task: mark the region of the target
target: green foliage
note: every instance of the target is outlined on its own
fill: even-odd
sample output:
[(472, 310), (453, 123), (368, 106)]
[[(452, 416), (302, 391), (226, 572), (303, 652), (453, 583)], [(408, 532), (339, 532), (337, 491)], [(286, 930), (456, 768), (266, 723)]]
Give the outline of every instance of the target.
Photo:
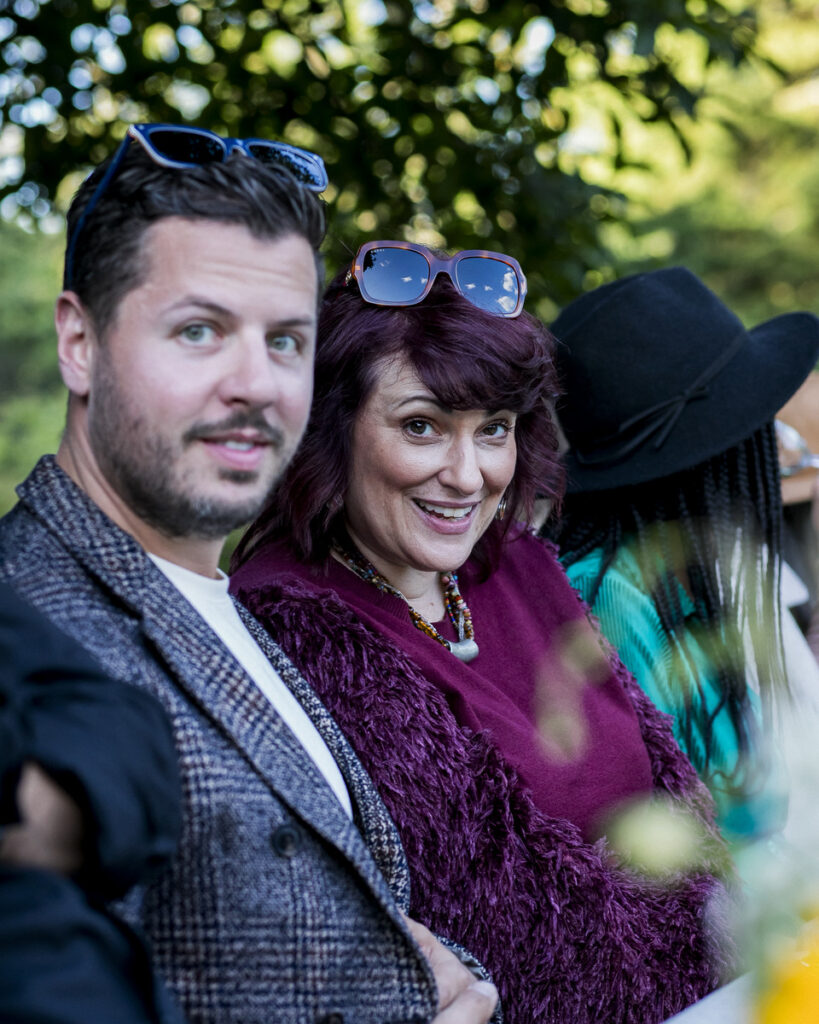
[(15, 502), (14, 488), (27, 474), (42, 454), (56, 451), (59, 441), (65, 417), (65, 392), (60, 388), (3, 400), (0, 424), (0, 514), (5, 513)]
[(43, 452), (56, 450), (64, 415), (65, 398), (58, 373), (52, 316), (54, 299), (59, 289), (62, 240), (53, 236), (27, 233), (14, 225), (0, 223), (0, 301), (2, 328), (0, 332), (0, 513), (6, 511), (14, 501), (13, 488)]
[(819, 250), (819, 167), (815, 157), (819, 114), (819, 90), (815, 74), (819, 40), (819, 22), (815, 0), (806, 0), (786, 5), (772, 0), (760, 6), (760, 34), (756, 45), (768, 61), (737, 69), (713, 68), (706, 81), (700, 118), (686, 127), (688, 143), (694, 157), (681, 175), (678, 162), (668, 159), (668, 147), (662, 147), (665, 163), (657, 157), (658, 140), (645, 138), (640, 145), (656, 149), (643, 174), (629, 168), (606, 180), (631, 196), (627, 228), (611, 222), (602, 231), (623, 272), (677, 263), (692, 267), (751, 326), (778, 314), (797, 309), (819, 312), (819, 279), (816, 273), (816, 255)]
[(458, 248), (496, 248), (516, 254), (530, 277), (531, 306), (546, 316), (581, 289), (590, 268), (611, 277), (611, 258), (599, 238), (599, 224), (623, 213), (605, 185), (590, 185), (573, 171), (573, 154), (583, 143), (584, 95), (601, 114), (611, 147), (604, 160), (614, 167), (630, 161), (623, 137), (631, 120), (667, 124), (682, 139), (681, 125), (696, 106), (704, 73), (715, 61), (739, 62), (750, 51), (756, 34), (756, 13), (729, 0), (558, 0), (545, 4), (475, 0), (173, 0), (17, 0), (0, 19), (6, 70), (0, 90), (0, 109), (8, 125), (22, 127), (25, 173), (5, 185), (7, 212), (16, 208), (40, 216), (76, 182), (75, 168), (100, 161), (121, 140), (127, 120), (177, 121), (186, 117), (225, 134), (279, 137), (319, 151), (331, 173), (329, 258), (336, 266), (367, 237), (403, 237)]
[(0, 402), (12, 394), (52, 388), (60, 383), (56, 363), (52, 311), (55, 297), (59, 289), (63, 239), (25, 232), (15, 225), (0, 223), (0, 278), (2, 282), (3, 304), (2, 329), (0, 333)]

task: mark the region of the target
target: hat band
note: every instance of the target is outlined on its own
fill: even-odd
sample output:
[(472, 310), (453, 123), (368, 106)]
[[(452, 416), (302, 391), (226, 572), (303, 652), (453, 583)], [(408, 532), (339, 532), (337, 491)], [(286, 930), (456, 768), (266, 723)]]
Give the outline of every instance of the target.
[[(738, 352), (747, 338), (747, 332), (743, 329), (728, 344), (714, 361), (706, 367), (692, 383), (681, 392), (646, 409), (622, 422), (614, 432), (596, 442), (594, 450), (585, 454), (575, 447), (573, 453), (578, 463), (589, 466), (600, 465), (617, 461), (626, 457), (656, 434), (652, 448), (659, 450), (666, 441), (680, 416), (689, 402), (707, 397), (709, 393), (709, 384)], [(637, 433), (633, 433), (635, 428), (640, 428)]]

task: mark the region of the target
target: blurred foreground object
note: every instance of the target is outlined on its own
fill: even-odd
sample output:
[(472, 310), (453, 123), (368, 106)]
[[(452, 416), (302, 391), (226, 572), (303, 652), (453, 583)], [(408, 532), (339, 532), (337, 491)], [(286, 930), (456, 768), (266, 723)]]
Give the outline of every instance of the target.
[(819, 926), (815, 921), (806, 927), (799, 940), (789, 949), (783, 949), (776, 960), (771, 966), (757, 1002), (753, 1024), (814, 1024), (819, 1017)]

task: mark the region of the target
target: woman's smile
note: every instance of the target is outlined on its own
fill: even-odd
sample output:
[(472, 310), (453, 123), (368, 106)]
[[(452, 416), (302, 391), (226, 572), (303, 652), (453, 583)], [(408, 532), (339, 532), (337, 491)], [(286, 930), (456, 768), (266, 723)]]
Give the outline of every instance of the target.
[(428, 521), (431, 528), (444, 533), (461, 533), (470, 528), (474, 512), (478, 507), (478, 503), (471, 503), (467, 505), (451, 505), (434, 503), (418, 499), (413, 499), (415, 503)]
[(452, 409), (444, 406), (423, 383), (406, 357), (395, 357), (376, 364), (376, 384), (358, 414), (353, 431), (352, 460), (344, 509), (349, 533), (361, 552), (395, 586), (402, 590), (401, 581), (417, 590), (425, 577), (460, 568), (494, 517), (499, 503), (514, 474), (517, 456), (514, 435), (515, 414), (506, 410)]

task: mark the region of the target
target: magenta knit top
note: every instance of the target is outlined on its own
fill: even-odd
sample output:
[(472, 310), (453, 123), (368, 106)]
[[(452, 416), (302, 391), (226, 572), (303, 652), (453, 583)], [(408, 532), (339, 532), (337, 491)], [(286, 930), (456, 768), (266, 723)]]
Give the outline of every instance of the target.
[[(585, 623), (584, 612), (556, 559), (543, 543), (526, 534), (506, 548), (501, 569), (480, 583), (477, 565), (468, 561), (459, 574), (459, 587), (471, 611), (479, 653), (471, 663), (462, 662), (412, 623), (405, 601), (381, 591), (333, 558), (315, 573), (297, 562), (283, 543), (269, 545), (234, 575), (233, 588), (255, 589), (290, 572), (318, 590), (331, 589), (388, 643), (406, 652), (445, 697), (458, 723), (476, 731), (487, 730), (494, 744), (517, 769), (530, 790), (535, 803), (546, 814), (576, 823), (587, 839), (599, 836), (605, 815), (622, 802), (652, 790), (651, 768), (635, 712), (621, 684), (604, 661), (602, 679), (569, 678), (559, 639)], [(548, 721), (553, 708), (568, 718), (573, 737), (570, 751), (560, 745), (551, 756), (538, 734), (538, 715)], [(457, 639), (449, 619), (435, 624), (446, 639)], [(587, 629), (588, 642), (599, 652), (599, 642)]]
[[(551, 546), (527, 534), (507, 547), (499, 570), (482, 583), (469, 563), (460, 574), (461, 589), (473, 615), (479, 657), (466, 665), (413, 625), (402, 600), (384, 594), (334, 560), (317, 571), (298, 563), (281, 543), (258, 548), (232, 579), (232, 589), (271, 633), (319, 694), (369, 772), (400, 832), (411, 873), (410, 916), (472, 951), (490, 970), (501, 994), (506, 1024), (657, 1024), (707, 993), (733, 970), (735, 953), (723, 930), (726, 892), (714, 870), (725, 865), (725, 850), (714, 828), (711, 799), (672, 737), (668, 717), (657, 711), (610, 648), (598, 637), (584, 678), (577, 656), (564, 659), (565, 639), (579, 629), (596, 636), (580, 599), (568, 584)], [(697, 821), (703, 837), (698, 868), (657, 881), (619, 864), (603, 839), (592, 840), (607, 809), (649, 788)], [(534, 725), (541, 714), (548, 724), (574, 722), (565, 732), (581, 749), (573, 761), (543, 747)]]

